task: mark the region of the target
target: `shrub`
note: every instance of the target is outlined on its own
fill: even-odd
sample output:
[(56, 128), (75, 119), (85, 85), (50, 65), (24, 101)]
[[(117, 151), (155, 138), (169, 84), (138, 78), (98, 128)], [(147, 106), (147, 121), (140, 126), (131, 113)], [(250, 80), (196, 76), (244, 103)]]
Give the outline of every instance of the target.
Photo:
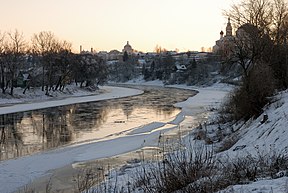
[(191, 147), (188, 149), (168, 154), (165, 157), (165, 159), (157, 164), (151, 164), (147, 169), (147, 165), (143, 170), (146, 172), (139, 172), (137, 179), (137, 183), (144, 192), (172, 192), (184, 189), (191, 186), (199, 186), (199, 179), (208, 178), (215, 175), (216, 161), (213, 156), (212, 150), (209, 150), (203, 145), (199, 147)]
[(232, 92), (221, 113), (227, 113), (230, 115), (229, 120), (239, 120), (243, 118), (246, 120), (254, 116), (259, 116), (263, 112), (262, 108), (268, 103), (270, 99), (269, 97), (272, 96), (276, 87), (275, 84), (275, 79), (273, 78), (272, 71), (269, 66), (263, 63), (259, 63), (259, 64), (249, 71), (249, 74), (243, 78), (243, 84)]
[(249, 183), (255, 181), (260, 178), (271, 178), (280, 177), (279, 172), (283, 172), (283, 175), (287, 175), (288, 165), (288, 159), (284, 152), (274, 151), (270, 150), (256, 153), (255, 155), (251, 154), (246, 154), (241, 157), (229, 158), (225, 158), (223, 157), (216, 159), (214, 153), (203, 146), (201, 148), (191, 147), (194, 150), (188, 149), (167, 155), (165, 160), (157, 163), (150, 164), (149, 166), (144, 165), (141, 171), (139, 171), (134, 188), (140, 188), (144, 192), (167, 192), (184, 193), (188, 192), (201, 193), (208, 193), (220, 191), (232, 185)]

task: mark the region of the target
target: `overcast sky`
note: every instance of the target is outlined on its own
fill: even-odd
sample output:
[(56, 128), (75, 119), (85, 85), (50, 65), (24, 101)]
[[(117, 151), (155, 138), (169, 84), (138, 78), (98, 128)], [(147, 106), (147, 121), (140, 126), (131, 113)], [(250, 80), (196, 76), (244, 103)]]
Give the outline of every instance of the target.
[(158, 45), (169, 50), (179, 49), (180, 51), (195, 50), (201, 51), (201, 47), (212, 47), (217, 39), (219, 39), (219, 32), (225, 29), (227, 19), (222, 15), (222, 11), (230, 7), (232, 0), (149, 0), (143, 1), (137, 0), (29, 0), (0, 0), (0, 28), (1, 32), (17, 29), (22, 32), (29, 41), (33, 33), (38, 33), (41, 31), (52, 31), (58, 38), (72, 42), (75, 53), (79, 50), (81, 44), (85, 50), (89, 50), (92, 46), (96, 51), (105, 50), (109, 51), (113, 49), (121, 50), (128, 40), (133, 48), (140, 51), (153, 51), (157, 44)]

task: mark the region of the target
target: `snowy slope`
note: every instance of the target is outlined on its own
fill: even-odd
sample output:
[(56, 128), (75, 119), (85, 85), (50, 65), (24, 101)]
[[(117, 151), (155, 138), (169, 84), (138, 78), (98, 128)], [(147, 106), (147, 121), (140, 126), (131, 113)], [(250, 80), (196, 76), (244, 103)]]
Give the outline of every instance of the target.
[[(251, 120), (241, 126), (235, 126), (235, 128), (241, 136), (240, 140), (231, 148), (227, 151), (222, 153), (227, 154), (227, 153), (231, 156), (236, 156), (243, 153), (248, 152), (251, 154), (255, 154), (258, 150), (263, 151), (267, 150), (274, 149), (280, 152), (281, 151), (284, 153), (288, 147), (288, 139), (287, 141), (288, 133), (288, 91), (280, 93), (274, 97), (274, 102), (267, 107), (266, 108), (264, 113), (255, 120)], [(265, 113), (268, 115), (268, 120), (262, 124), (261, 122)], [(237, 147), (241, 147), (239, 146), (246, 147), (241, 150), (233, 151)]]
[[(273, 98), (274, 102), (266, 107), (265, 112), (259, 117), (255, 120), (251, 120), (243, 125), (239, 126), (234, 126), (237, 135), (240, 135), (240, 139), (228, 150), (219, 154), (225, 157), (230, 157), (231, 159), (248, 155), (248, 154), (257, 157), (257, 154), (261, 154), (277, 153), (283, 155), (288, 155), (288, 139), (287, 141), (288, 133), (288, 90), (287, 90), (278, 94)], [(268, 179), (259, 179), (258, 181), (243, 185), (238, 185), (232, 186), (220, 192), (223, 193), (243, 193), (241, 192), (248, 193), (252, 192), (259, 193), (288, 193), (288, 177), (283, 177), (276, 179), (269, 179), (269, 176)], [(265, 113), (268, 115), (268, 120), (261, 124), (261, 122)]]
[(252, 184), (238, 185), (232, 186), (228, 188), (225, 190), (218, 192), (221, 193), (287, 193), (288, 187), (288, 177), (284, 177), (282, 178), (271, 180), (272, 179), (265, 180), (261, 180), (251, 183)]
[[(261, 153), (267, 154), (276, 152), (282, 155), (288, 155), (288, 139), (287, 141), (288, 133), (288, 90), (283, 92), (282, 92), (273, 97), (273, 102), (266, 107), (264, 113), (256, 119), (252, 119), (244, 123), (238, 123), (232, 126), (235, 132), (232, 134), (238, 136), (239, 140), (229, 149), (223, 152), (218, 153), (217, 156), (221, 158), (228, 158), (232, 161), (234, 158), (245, 157), (248, 155), (255, 157)], [(189, 116), (194, 116), (208, 108), (213, 107), (217, 107), (231, 88), (225, 85), (217, 84), (212, 87), (204, 88), (195, 88), (199, 93), (195, 96), (190, 98), (186, 101), (177, 104), (174, 106), (182, 107), (182, 114)], [(288, 193), (288, 180), (287, 173), (281, 173), (285, 175), (276, 179), (272, 179), (268, 176), (264, 178), (260, 178), (256, 181), (245, 184), (230, 186), (224, 190), (217, 192), (218, 193)], [(137, 164), (136, 166), (129, 166), (130, 169), (126, 171), (126, 175), (115, 177), (118, 173), (112, 174), (112, 179), (125, 186), (125, 182), (130, 178), (128, 177), (140, 169), (138, 168)], [(264, 115), (268, 114), (268, 120), (261, 124)], [(217, 130), (218, 124), (211, 127), (210, 129)], [(187, 89), (191, 89), (194, 87), (178, 86)], [(187, 135), (187, 142), (192, 142), (188, 139)], [(211, 119), (216, 118), (212, 116)]]

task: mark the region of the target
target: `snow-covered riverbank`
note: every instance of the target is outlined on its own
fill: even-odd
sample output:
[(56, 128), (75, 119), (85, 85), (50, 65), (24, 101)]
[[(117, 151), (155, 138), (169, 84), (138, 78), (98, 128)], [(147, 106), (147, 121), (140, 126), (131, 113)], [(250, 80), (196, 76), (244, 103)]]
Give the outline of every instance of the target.
[(98, 101), (110, 99), (119, 98), (141, 94), (144, 92), (136, 89), (125, 88), (121, 87), (101, 86), (99, 91), (94, 92), (96, 93), (81, 90), (77, 90), (73, 92), (69, 93), (65, 92), (58, 93), (58, 95), (54, 97), (48, 97), (42, 94), (38, 94), (34, 93), (34, 95), (31, 94), (27, 96), (16, 99), (15, 98), (11, 99), (0, 99), (0, 104), (4, 104), (6, 105), (0, 108), (0, 114), (5, 114), (33, 110), (46, 108), (66, 105), (78, 103), (82, 103), (94, 101)]
[[(160, 133), (174, 129), (184, 120), (186, 116), (195, 116), (197, 113), (204, 112), (212, 106), (218, 105), (229, 89), (224, 85), (213, 85), (215, 86), (204, 88), (198, 88), (199, 93), (194, 97), (190, 98), (186, 101), (175, 105), (183, 108), (183, 113), (179, 114), (173, 122), (149, 125), (139, 128), (135, 128), (135, 132), (128, 132), (100, 140), (93, 141), (83, 144), (78, 144), (62, 148), (44, 153), (40, 153), (35, 155), (24, 157), (13, 160), (4, 161), (0, 163), (0, 179), (1, 189), (4, 192), (12, 192), (36, 179), (44, 175), (49, 171), (66, 166), (70, 164), (80, 162), (118, 155), (148, 146), (156, 145)], [(84, 98), (90, 101), (103, 100), (111, 98), (122, 97), (141, 93), (139, 90), (112, 87), (105, 87), (110, 89), (110, 91), (103, 94), (93, 96), (61, 99), (61, 101), (47, 101), (42, 103), (37, 103), (37, 107), (42, 107), (44, 108), (51, 104), (58, 105), (76, 103)], [(14, 112), (18, 110), (23, 111), (24, 107), (22, 105), (30, 106), (30, 108), (36, 107), (35, 103), (30, 104), (21, 104), (4, 107), (8, 112), (7, 108), (14, 108)], [(196, 89), (195, 87), (177, 86), (187, 89)]]
[[(221, 125), (221, 129), (218, 124), (205, 126), (206, 134), (211, 135), (207, 137), (211, 139), (220, 132), (222, 136), (226, 135), (227, 137), (219, 141), (213, 141), (213, 147), (220, 145), (224, 148), (220, 153), (214, 155), (218, 157), (225, 163), (229, 163), (236, 168), (230, 167), (229, 174), (234, 172), (244, 176), (243, 181), (238, 183), (235, 181), (227, 188), (216, 193), (248, 193), (253, 192), (270, 193), (274, 192), (281, 193), (286, 193), (288, 190), (287, 167), (288, 143), (287, 139), (288, 113), (288, 91), (286, 90), (275, 94), (272, 99), (271, 103), (264, 107), (262, 115), (256, 118), (254, 117), (247, 121), (240, 121), (234, 124)], [(219, 85), (215, 85), (211, 88), (198, 88), (199, 93), (194, 97), (189, 99), (183, 103), (179, 103), (183, 108), (184, 113), (189, 107), (190, 104), (194, 107), (214, 107), (210, 102), (221, 98), (221, 90), (231, 89), (225, 86), (219, 90)], [(253, 180), (245, 179), (245, 171), (248, 177), (251, 170), (257, 177)], [(192, 136), (192, 141), (196, 143), (200, 140), (191, 135), (187, 137), (188, 141), (187, 146), (192, 142), (188, 138)], [(140, 170), (137, 165), (132, 169), (127, 169), (127, 173), (132, 173)], [(110, 178), (111, 183), (115, 183), (115, 172)], [(125, 176), (118, 179), (118, 184), (123, 178), (125, 184)], [(195, 129), (195, 134), (202, 129)], [(211, 176), (211, 179), (216, 178), (218, 176)], [(264, 167), (268, 167), (268, 174)], [(240, 161), (245, 159), (245, 163)], [(212, 117), (211, 122), (215, 121)], [(212, 91), (215, 88), (216, 93)], [(189, 113), (194, 112), (188, 110)], [(227, 177), (225, 180), (229, 181)]]
[[(78, 144), (56, 150), (25, 157), (13, 160), (4, 161), (0, 163), (0, 175), (1, 192), (12, 192), (38, 178), (48, 174), (50, 170), (68, 166), (74, 163), (80, 163), (101, 158), (114, 156), (133, 151), (142, 148), (156, 146), (159, 135), (171, 131), (181, 125), (181, 129), (190, 129), (193, 123), (195, 127), (199, 122), (199, 115), (208, 117), (210, 110), (219, 107), (226, 94), (231, 90), (231, 87), (224, 84), (216, 84), (212, 86), (200, 88), (181, 85), (176, 85), (170, 86), (179, 88), (197, 90), (198, 94), (183, 102), (178, 103), (173, 105), (182, 108), (182, 112), (172, 121), (168, 123), (154, 123), (149, 125), (124, 132), (116, 136), (99, 140), (91, 141), (85, 144)], [(267, 122), (262, 122), (263, 115), (255, 120), (251, 119), (247, 123), (232, 126), (236, 132), (233, 134), (238, 136), (238, 140), (232, 147), (217, 155), (228, 156), (231, 160), (241, 155), (257, 156), (261, 152), (277, 152), (286, 154), (288, 146), (286, 138), (288, 106), (288, 98), (287, 91), (283, 91), (274, 97), (274, 102), (265, 108), (265, 112), (268, 116)], [(261, 192), (265, 193), (276, 192), (283, 193), (288, 191), (286, 172), (282, 173), (279, 173), (279, 179), (271, 179), (267, 178), (246, 184), (231, 186), (221, 192)], [(107, 93), (107, 99), (117, 95), (111, 94), (118, 89), (115, 87), (111, 87), (110, 94)], [(158, 82), (151, 82), (147, 85), (165, 86)], [(129, 92), (123, 90), (124, 94), (133, 93)], [(98, 96), (93, 96), (94, 101)], [(61, 102), (69, 99), (69, 98), (61, 100)]]

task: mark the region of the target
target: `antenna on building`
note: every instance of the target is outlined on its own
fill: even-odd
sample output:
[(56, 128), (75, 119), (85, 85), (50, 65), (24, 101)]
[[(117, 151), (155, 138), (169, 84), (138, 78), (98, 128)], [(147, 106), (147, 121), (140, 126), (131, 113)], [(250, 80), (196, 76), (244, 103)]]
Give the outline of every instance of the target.
[(82, 45), (80, 45), (80, 54), (82, 51)]

